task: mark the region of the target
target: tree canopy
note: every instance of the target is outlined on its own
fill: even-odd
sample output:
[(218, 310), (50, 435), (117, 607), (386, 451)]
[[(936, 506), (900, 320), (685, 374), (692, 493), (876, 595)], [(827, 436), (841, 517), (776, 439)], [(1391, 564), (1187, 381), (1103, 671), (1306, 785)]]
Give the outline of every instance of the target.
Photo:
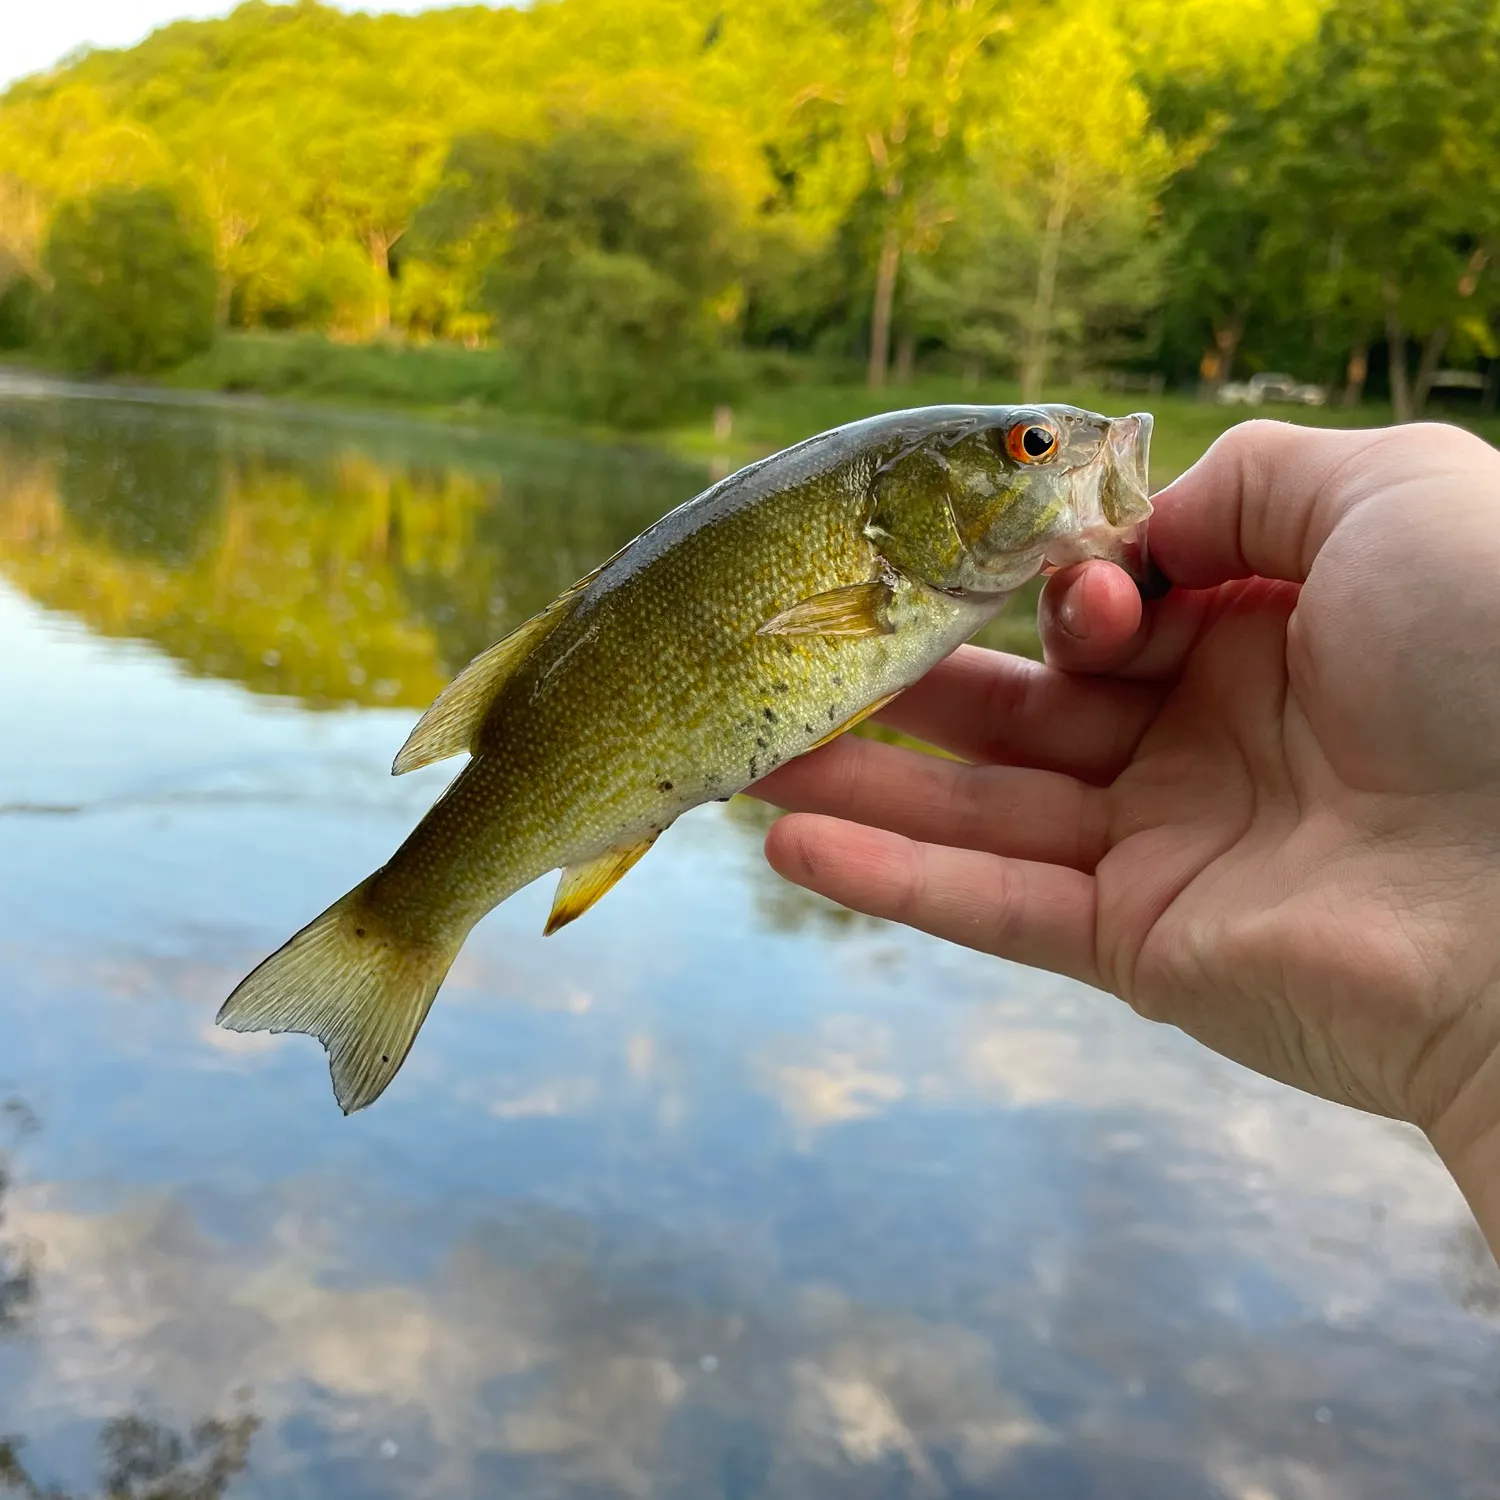
[(1358, 388), (1371, 369), (1407, 414), (1420, 410), (1440, 363), (1477, 367), (1499, 356), (1500, 0), (849, 0), (548, 0), (518, 9), (481, 6), (376, 16), (252, 0), (221, 20), (171, 24), (130, 50), (89, 52), (0, 96), (0, 342), (38, 326), (33, 303), (54, 293), (48, 230), (103, 190), (159, 188), (207, 226), (218, 327), (321, 329), (338, 338), (444, 339), (511, 349), (543, 397), (618, 421), (653, 420), (681, 401), (709, 401), (724, 378), (723, 351), (785, 348), (863, 364), (873, 385), (900, 378), (919, 360), (1015, 375), (1028, 390), (1115, 365), (1216, 382), (1272, 365)]

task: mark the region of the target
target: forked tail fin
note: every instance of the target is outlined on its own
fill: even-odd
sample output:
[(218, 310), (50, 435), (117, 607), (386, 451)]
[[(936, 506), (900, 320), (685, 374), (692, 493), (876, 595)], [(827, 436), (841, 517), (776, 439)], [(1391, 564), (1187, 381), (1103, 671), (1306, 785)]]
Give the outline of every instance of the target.
[(413, 944), (393, 941), (365, 901), (368, 879), (349, 892), (264, 961), (241, 982), (218, 1013), (217, 1023), (232, 1031), (299, 1032), (317, 1036), (328, 1052), (335, 1098), (346, 1115), (369, 1105), (382, 1093), (402, 1065), (462, 942)]

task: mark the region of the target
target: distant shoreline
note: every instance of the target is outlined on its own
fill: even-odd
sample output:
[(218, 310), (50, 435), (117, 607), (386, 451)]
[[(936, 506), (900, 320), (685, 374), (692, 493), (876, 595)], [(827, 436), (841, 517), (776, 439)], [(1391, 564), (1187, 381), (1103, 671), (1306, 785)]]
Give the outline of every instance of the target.
[[(822, 430), (884, 410), (953, 402), (1017, 403), (1020, 392), (1010, 380), (985, 381), (977, 388), (953, 375), (918, 374), (908, 385), (872, 393), (856, 377), (789, 360), (777, 368), (777, 378), (747, 389), (730, 413), (730, 434), (717, 430), (712, 415), (647, 429), (621, 430), (506, 405), (494, 381), (494, 353), (446, 346), (344, 345), (297, 335), (230, 334), (212, 352), (158, 378), (73, 379), (46, 362), (11, 356), (0, 358), (0, 395), (109, 400), (223, 411), (301, 423), (324, 419), (364, 428), (392, 419), (475, 435), (528, 432), (661, 452), (725, 472)], [(1365, 427), (1389, 424), (1390, 407), (1372, 402), (1356, 407), (1223, 407), (1177, 391), (1148, 394), (1061, 383), (1048, 398), (1112, 412), (1145, 407), (1158, 416), (1151, 466), (1158, 487), (1185, 469), (1228, 427), (1257, 415), (1319, 426)], [(1435, 411), (1433, 419), (1457, 422), (1500, 447), (1500, 417), (1465, 417)]]

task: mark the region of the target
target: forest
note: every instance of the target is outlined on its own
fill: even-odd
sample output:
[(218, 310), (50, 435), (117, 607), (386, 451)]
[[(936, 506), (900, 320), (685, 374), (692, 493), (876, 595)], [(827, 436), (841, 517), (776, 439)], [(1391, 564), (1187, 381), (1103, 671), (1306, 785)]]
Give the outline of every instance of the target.
[(1494, 409), (1500, 355), (1500, 0), (583, 0), (375, 16), (251, 0), (222, 20), (171, 24), (129, 51), (89, 51), (0, 95), (0, 348), (39, 350), (73, 370), (169, 370), (226, 335), (312, 333), (337, 344), (472, 350), (481, 378), (524, 405), (621, 426), (649, 426), (812, 366), (858, 373), (875, 390), (940, 370), (968, 387), (1003, 377), (1030, 399), (1071, 380), (1207, 391), (1270, 370), (1321, 385), (1334, 406), (1378, 395), (1401, 421), (1423, 414), (1439, 387)]

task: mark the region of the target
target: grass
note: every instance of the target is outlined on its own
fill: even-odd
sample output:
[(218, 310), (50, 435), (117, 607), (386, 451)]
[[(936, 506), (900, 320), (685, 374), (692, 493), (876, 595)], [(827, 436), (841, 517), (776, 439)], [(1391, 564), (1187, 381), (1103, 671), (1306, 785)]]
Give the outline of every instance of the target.
[(352, 399), (356, 403), (393, 404), (414, 409), (451, 408), (473, 410), (504, 405), (518, 385), (514, 363), (502, 352), (441, 344), (413, 345), (395, 343), (341, 344), (314, 334), (231, 334), (220, 338), (211, 349), (160, 378), (169, 387), (278, 396)]
[[(519, 419), (536, 426), (577, 428), (580, 424), (541, 418), (523, 408), (524, 373), (504, 351), (386, 342), (352, 346), (311, 334), (226, 334), (210, 351), (157, 379), (163, 386), (384, 409), (444, 420)], [(871, 393), (856, 373), (790, 357), (745, 355), (745, 393), (733, 408), (729, 438), (716, 436), (709, 416), (664, 427), (646, 436), (675, 451), (733, 466), (788, 445), (815, 432), (884, 410), (958, 402), (1012, 403), (1020, 401), (1019, 387), (1002, 379), (969, 386), (956, 375), (924, 374), (905, 385)], [(1181, 393), (1124, 394), (1094, 385), (1063, 382), (1047, 392), (1048, 399), (1112, 413), (1143, 408), (1157, 417), (1152, 449), (1152, 481), (1159, 485), (1181, 473), (1228, 427), (1253, 415), (1271, 415), (1312, 425), (1359, 427), (1385, 425), (1393, 419), (1389, 407), (1369, 402), (1357, 408), (1221, 407)], [(1500, 418), (1434, 412), (1436, 418), (1460, 421), (1500, 447)], [(45, 361), (17, 359), (17, 363), (45, 366)]]
[[(902, 387), (874, 393), (859, 382), (818, 380), (778, 389), (754, 391), (734, 414), (730, 458), (772, 451), (813, 433), (880, 411), (952, 402), (1019, 403), (1020, 386), (1006, 381), (989, 381), (976, 388), (966, 387), (957, 377), (923, 376)], [(1147, 409), (1155, 416), (1151, 461), (1152, 483), (1159, 486), (1183, 472), (1232, 424), (1260, 415), (1327, 427), (1374, 427), (1393, 422), (1390, 406), (1370, 401), (1356, 408), (1226, 407), (1198, 399), (1195, 395), (1170, 392), (1152, 395), (1105, 390), (1099, 385), (1063, 383), (1047, 391), (1047, 399), (1113, 414)], [(670, 430), (668, 440), (684, 451), (707, 453), (717, 451), (709, 423), (703, 422)], [(1500, 417), (1481, 418), (1435, 411), (1433, 419), (1459, 421), (1500, 447)]]

